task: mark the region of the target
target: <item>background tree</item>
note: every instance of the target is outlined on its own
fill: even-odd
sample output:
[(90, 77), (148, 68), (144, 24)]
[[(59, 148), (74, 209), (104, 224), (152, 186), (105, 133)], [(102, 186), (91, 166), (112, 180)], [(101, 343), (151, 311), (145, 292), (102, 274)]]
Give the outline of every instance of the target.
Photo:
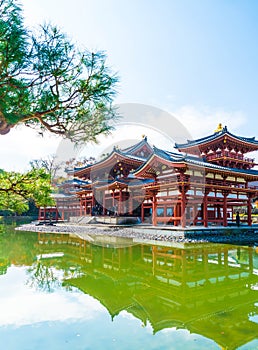
[(44, 169), (39, 169), (33, 168), (33, 169), (23, 174), (15, 172), (7, 172), (3, 170), (0, 170), (0, 209), (2, 210), (7, 209), (19, 214), (28, 210), (29, 206), (28, 204), (30, 200), (33, 200), (37, 206), (51, 206), (55, 204), (51, 196), (51, 192), (52, 190), (50, 182), (50, 177)]
[(117, 80), (117, 76), (111, 73), (105, 63), (106, 59), (105, 55), (101, 52), (80, 51), (59, 29), (50, 25), (42, 25), (36, 34), (25, 28), (21, 9), (16, 0), (0, 0), (0, 134), (5, 135), (16, 125), (22, 123), (30, 127), (39, 129), (42, 133), (47, 130), (55, 134), (60, 135), (77, 143), (82, 142), (96, 141), (96, 137), (100, 134), (110, 132), (113, 120), (117, 117), (116, 111), (112, 106)]
[(51, 183), (53, 183), (53, 180), (57, 177), (58, 173), (58, 171), (62, 169), (65, 162), (59, 161), (55, 155), (50, 155), (45, 158), (36, 159), (31, 161), (30, 164), (32, 168), (39, 169), (43, 169), (45, 170), (48, 175), (49, 173)]
[(66, 161), (65, 163), (66, 167), (66, 171), (73, 170), (74, 167), (83, 167), (89, 165), (91, 165), (97, 162), (96, 158), (91, 156), (88, 158), (84, 156), (77, 158), (72, 158)]
[(71, 158), (65, 161), (61, 161), (54, 155), (48, 155), (46, 158), (35, 159), (30, 162), (32, 168), (40, 169), (44, 169), (49, 174), (52, 185), (56, 185), (69, 179), (70, 177), (68, 173), (73, 170), (74, 167), (81, 167), (96, 163), (95, 157), (90, 157), (88, 158), (84, 156), (79, 158)]

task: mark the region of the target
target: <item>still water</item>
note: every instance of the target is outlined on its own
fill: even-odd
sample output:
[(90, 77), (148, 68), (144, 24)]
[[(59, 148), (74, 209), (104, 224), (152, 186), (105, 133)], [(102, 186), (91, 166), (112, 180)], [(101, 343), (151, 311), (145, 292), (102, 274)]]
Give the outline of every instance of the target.
[(137, 349), (185, 349), (258, 349), (258, 255), (256, 247), (249, 247), (214, 244), (157, 245), (137, 243), (128, 239), (122, 240), (103, 236), (90, 238), (91, 243), (72, 236), (16, 232), (12, 226), (0, 226), (0, 335), (1, 349), (16, 350), (36, 350)]

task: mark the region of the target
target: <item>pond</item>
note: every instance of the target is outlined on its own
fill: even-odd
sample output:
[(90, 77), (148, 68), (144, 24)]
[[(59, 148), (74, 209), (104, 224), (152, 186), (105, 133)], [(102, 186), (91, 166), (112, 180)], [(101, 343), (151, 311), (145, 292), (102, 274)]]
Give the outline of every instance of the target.
[(143, 244), (131, 244), (130, 240), (103, 236), (93, 238), (88, 242), (72, 235), (62, 234), (43, 234), (15, 231), (12, 225), (0, 227), (0, 340), (6, 350), (41, 350), (132, 349), (242, 349), (258, 349), (258, 253), (256, 247), (215, 244), (176, 244), (171, 243)]

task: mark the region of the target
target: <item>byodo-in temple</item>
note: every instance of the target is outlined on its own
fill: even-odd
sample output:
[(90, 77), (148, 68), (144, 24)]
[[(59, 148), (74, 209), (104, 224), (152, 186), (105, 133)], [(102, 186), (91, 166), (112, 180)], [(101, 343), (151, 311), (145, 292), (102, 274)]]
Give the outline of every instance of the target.
[[(74, 198), (71, 206), (66, 202), (66, 210), (70, 210), (74, 216), (96, 216), (106, 218), (110, 217), (123, 219), (128, 222), (132, 221), (151, 224), (155, 226), (160, 224), (178, 226), (182, 227), (200, 225), (204, 226), (213, 225), (228, 226), (234, 222), (233, 212), (243, 209), (246, 213), (245, 224), (252, 225), (252, 200), (258, 196), (258, 189), (255, 185), (258, 180), (258, 171), (254, 169), (255, 164), (254, 159), (249, 158), (245, 155), (258, 149), (258, 141), (254, 138), (241, 137), (234, 134), (220, 124), (215, 132), (208, 136), (194, 140), (189, 140), (182, 144), (175, 144), (175, 150), (164, 150), (150, 145), (146, 137), (136, 144), (124, 149), (115, 148), (107, 157), (96, 163), (79, 168), (74, 168), (73, 174), (74, 178), (73, 183), (76, 189), (75, 193), (80, 202), (76, 204)], [(65, 207), (59, 203), (59, 210)]]
[(166, 224), (177, 226), (202, 225), (206, 227), (210, 224), (228, 226), (233, 220), (233, 212), (240, 208), (244, 208), (247, 212), (246, 223), (252, 225), (252, 200), (257, 197), (258, 189), (254, 184), (258, 179), (258, 171), (253, 169), (255, 165), (254, 159), (246, 157), (247, 153), (258, 150), (258, 141), (254, 138), (241, 137), (233, 134), (225, 127), (219, 125), (215, 132), (208, 136), (181, 144), (175, 144), (175, 151), (165, 150), (150, 145), (146, 136), (138, 143), (125, 149), (114, 148), (112, 152), (104, 159), (92, 165), (74, 169), (74, 176), (77, 181), (77, 189), (76, 193), (80, 200), (79, 216), (91, 215), (110, 216), (129, 218), (137, 218), (142, 222), (148, 222), (153, 225)]

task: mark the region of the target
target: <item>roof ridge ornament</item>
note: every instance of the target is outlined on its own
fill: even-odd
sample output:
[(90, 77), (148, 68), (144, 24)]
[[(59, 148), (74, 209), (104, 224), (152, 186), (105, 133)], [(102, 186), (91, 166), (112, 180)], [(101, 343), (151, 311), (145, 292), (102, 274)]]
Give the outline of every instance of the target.
[(217, 127), (214, 132), (215, 133), (221, 132), (223, 130), (227, 128), (225, 126), (223, 129), (222, 123), (219, 123)]
[(119, 153), (120, 149), (119, 145), (114, 145), (113, 150), (114, 151), (118, 152), (116, 151), (118, 151)]

